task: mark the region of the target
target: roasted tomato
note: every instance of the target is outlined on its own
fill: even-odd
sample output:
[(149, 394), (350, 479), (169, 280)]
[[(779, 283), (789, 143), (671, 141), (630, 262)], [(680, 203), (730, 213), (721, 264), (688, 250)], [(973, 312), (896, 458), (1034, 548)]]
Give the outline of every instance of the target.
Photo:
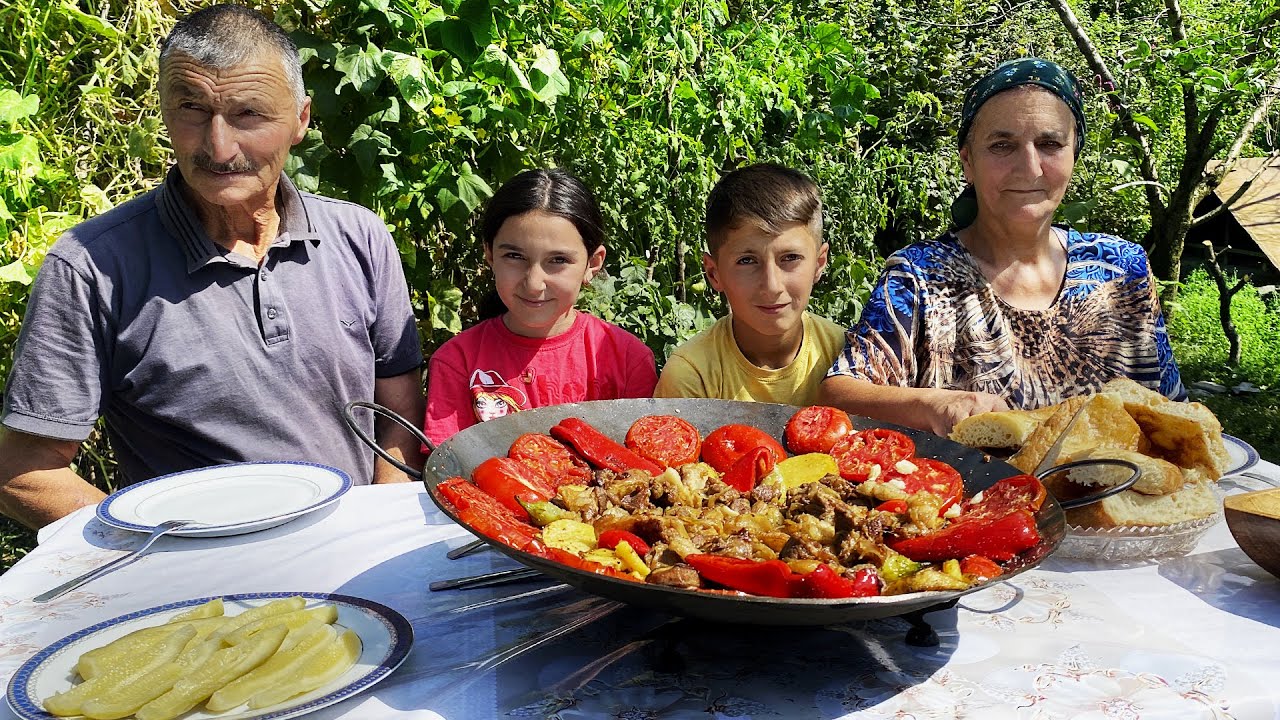
[(625, 445), (634, 452), (665, 467), (678, 467), (698, 460), (702, 444), (701, 435), (693, 425), (681, 418), (668, 415), (653, 415), (640, 418), (631, 425), (625, 437)]
[(536, 472), (554, 487), (566, 484), (584, 484), (593, 476), (587, 463), (565, 445), (549, 435), (534, 433), (527, 433), (517, 438), (509, 449), (508, 457), (527, 466)]
[[(911, 457), (889, 466), (879, 480), (885, 483), (897, 479), (905, 483), (904, 491), (909, 494), (924, 491), (928, 491), (942, 498), (946, 501), (939, 512), (945, 513), (952, 505), (962, 501), (964, 490), (963, 480), (959, 472), (943, 461), (927, 458)], [(906, 467), (908, 462), (914, 469)], [(903, 465), (902, 470), (895, 466)]]
[(830, 451), (837, 461), (842, 477), (853, 482), (860, 482), (869, 478), (873, 465), (879, 465), (882, 471), (890, 469), (900, 460), (911, 458), (915, 450), (914, 442), (905, 434), (885, 428), (875, 428), (851, 433), (838, 442)]
[(787, 447), (793, 454), (820, 453), (828, 453), (842, 439), (853, 431), (852, 424), (846, 412), (827, 406), (809, 406), (795, 413), (785, 427), (785, 438)]
[(775, 462), (785, 459), (787, 455), (780, 443), (767, 433), (755, 427), (738, 424), (729, 424), (720, 427), (708, 434), (703, 443), (701, 454), (702, 459), (722, 474), (728, 471), (739, 458), (748, 451), (756, 447), (763, 446), (769, 448), (774, 454)]
[(1003, 479), (971, 498), (965, 503), (962, 514), (967, 517), (985, 516), (990, 517), (998, 517), (1019, 509), (1025, 509), (1033, 512), (1038, 511), (1046, 497), (1046, 489), (1038, 479), (1031, 475), (1024, 474)]
[(545, 479), (523, 464), (512, 459), (504, 457), (493, 457), (481, 463), (473, 470), (472, 479), (475, 485), (510, 510), (519, 520), (529, 520), (528, 512), (518, 503), (517, 498), (529, 502), (547, 501), (556, 495), (556, 490)]

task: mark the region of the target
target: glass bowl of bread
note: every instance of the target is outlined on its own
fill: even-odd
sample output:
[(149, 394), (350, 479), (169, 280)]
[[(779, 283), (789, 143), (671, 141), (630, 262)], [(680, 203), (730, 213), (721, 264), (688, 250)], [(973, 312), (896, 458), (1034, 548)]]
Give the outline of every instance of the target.
[[(1007, 461), (1025, 472), (1036, 473), (1048, 459), (1054, 464), (1103, 459), (1127, 461), (1139, 467), (1139, 478), (1128, 489), (1066, 511), (1068, 534), (1055, 554), (1065, 557), (1129, 560), (1185, 554), (1192, 549), (1207, 530), (1222, 519), (1222, 499), (1215, 482), (1232, 465), (1217, 418), (1202, 404), (1171, 401), (1127, 378), (1109, 382), (1093, 394), (1072, 397), (1056, 405), (1031, 411), (1016, 410), (975, 415), (955, 425), (950, 438), (975, 447), (1013, 453)], [(1071, 502), (1122, 484), (1133, 476), (1130, 470), (1108, 465), (1083, 465), (1044, 477), (1045, 487), (1061, 501)]]

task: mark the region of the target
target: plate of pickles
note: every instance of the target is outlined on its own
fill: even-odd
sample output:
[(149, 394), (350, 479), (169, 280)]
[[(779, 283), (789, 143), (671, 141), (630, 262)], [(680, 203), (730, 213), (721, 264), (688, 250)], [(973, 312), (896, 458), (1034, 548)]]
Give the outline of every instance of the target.
[(354, 696), (389, 675), (407, 656), (413, 641), (411, 624), (396, 610), (366, 599), (337, 594), (271, 592), (201, 598), (166, 604), (116, 617), (78, 631), (42, 649), (19, 668), (8, 685), (7, 700), (14, 713), (25, 720), (47, 720), (58, 717), (118, 718), (133, 717), (139, 720), (204, 719), (234, 720), (291, 718)]

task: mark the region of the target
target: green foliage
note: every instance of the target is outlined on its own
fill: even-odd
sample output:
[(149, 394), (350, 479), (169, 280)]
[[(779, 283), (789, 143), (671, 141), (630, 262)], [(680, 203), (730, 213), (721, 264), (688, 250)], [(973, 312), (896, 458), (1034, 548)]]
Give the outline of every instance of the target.
[[(1241, 361), (1238, 368), (1227, 366), (1228, 342), (1223, 332), (1219, 316), (1219, 293), (1216, 285), (1204, 270), (1197, 268), (1181, 285), (1176, 304), (1169, 308), (1168, 326), (1181, 372), (1192, 380), (1210, 380), (1228, 385), (1234, 385), (1245, 379), (1262, 387), (1280, 389), (1280, 298), (1273, 293), (1264, 297), (1251, 285), (1247, 285), (1233, 297), (1231, 315), (1241, 340)], [(1235, 284), (1236, 278), (1228, 276), (1231, 284)]]

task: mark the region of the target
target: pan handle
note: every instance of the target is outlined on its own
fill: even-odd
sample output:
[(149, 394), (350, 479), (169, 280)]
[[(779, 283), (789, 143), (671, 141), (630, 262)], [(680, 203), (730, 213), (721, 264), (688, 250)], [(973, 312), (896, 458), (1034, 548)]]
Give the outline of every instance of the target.
[(1042, 481), (1053, 474), (1077, 467), (1092, 465), (1113, 465), (1128, 468), (1133, 473), (1130, 477), (1117, 485), (1077, 498), (1062, 500), (1059, 504), (1064, 510), (1076, 508), (1095, 503), (1129, 489), (1141, 478), (1141, 469), (1133, 462), (1116, 458), (1096, 458), (1069, 462), (1054, 466), (1035, 474), (1038, 479)]
[(429, 452), (434, 451), (434, 445), (415, 425), (393, 411), (376, 403), (356, 399), (346, 404), (343, 409), (343, 420), (355, 435), (380, 457), (415, 480), (423, 480), (424, 476), (422, 472), (405, 464), (391, 455), (383, 448), (367, 433), (354, 416), (354, 409), (359, 408), (367, 409), (378, 415), (383, 415), (407, 430), (427, 448)]

